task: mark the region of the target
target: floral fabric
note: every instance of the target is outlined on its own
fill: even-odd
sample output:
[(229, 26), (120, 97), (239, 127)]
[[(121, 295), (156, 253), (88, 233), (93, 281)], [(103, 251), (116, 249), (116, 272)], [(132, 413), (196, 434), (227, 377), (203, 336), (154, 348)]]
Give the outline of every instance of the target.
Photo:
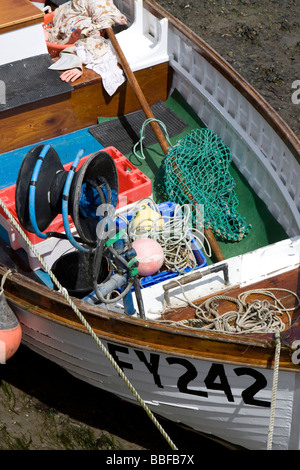
[(55, 10), (53, 17), (53, 26), (47, 30), (49, 42), (64, 44), (68, 43), (72, 34), (76, 30), (80, 30), (80, 38), (74, 43), (81, 48), (84, 48), (87, 55), (95, 60), (104, 55), (110, 49), (109, 41), (101, 36), (101, 31), (116, 24), (127, 24), (127, 18), (117, 9), (112, 0), (73, 0), (62, 5)]

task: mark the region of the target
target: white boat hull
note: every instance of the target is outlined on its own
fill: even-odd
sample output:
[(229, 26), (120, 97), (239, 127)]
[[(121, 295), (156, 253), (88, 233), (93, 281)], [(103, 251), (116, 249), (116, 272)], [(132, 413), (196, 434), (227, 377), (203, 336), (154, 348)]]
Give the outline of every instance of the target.
[[(128, 378), (145, 402), (154, 413), (202, 432), (212, 435), (238, 446), (253, 450), (267, 450), (274, 371), (268, 369), (262, 369), (220, 362), (207, 360), (199, 360), (132, 347), (105, 340), (100, 338), (103, 344), (113, 356)], [(37, 316), (17, 307), (16, 311), (22, 325), (23, 335), (23, 343), (36, 352), (58, 364), (79, 379), (131, 402), (136, 402), (131, 392), (89, 334), (81, 332)], [(300, 421), (298, 402), (300, 390), (300, 377), (296, 372), (279, 371), (274, 431), (272, 445), (273, 450), (299, 449)]]

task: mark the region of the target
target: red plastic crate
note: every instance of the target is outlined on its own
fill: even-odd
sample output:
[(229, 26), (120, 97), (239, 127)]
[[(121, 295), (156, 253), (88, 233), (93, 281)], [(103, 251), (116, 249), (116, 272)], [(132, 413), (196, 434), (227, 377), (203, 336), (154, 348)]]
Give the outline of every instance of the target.
[[(7, 208), (19, 224), (19, 222), (16, 211), (15, 202), (15, 194), (16, 184), (0, 190), (0, 197), (5, 204)], [(4, 218), (6, 223), (10, 225), (11, 229), (9, 235), (10, 244), (12, 249), (16, 250), (21, 247), (20, 240), (19, 241), (20, 236), (12, 224), (8, 219), (2, 208), (0, 208), (0, 215), (2, 216), (0, 220), (0, 224), (4, 226)], [(52, 223), (47, 229), (47, 231), (64, 232), (64, 227), (61, 213), (52, 221)], [(33, 244), (36, 244), (45, 241), (33, 233), (24, 230), (24, 231), (29, 239)], [(70, 217), (70, 226), (74, 225)], [(15, 231), (15, 236), (13, 235)]]
[[(103, 149), (103, 151), (108, 153), (114, 160), (117, 170), (119, 182), (119, 195), (116, 210), (120, 209), (135, 203), (144, 198), (152, 196), (152, 184), (150, 179), (138, 169), (120, 152), (115, 147), (111, 146)], [(77, 167), (78, 170), (88, 158), (91, 155), (86, 155), (88, 156), (82, 157)], [(71, 168), (72, 163), (69, 163), (63, 166), (67, 170)]]
[(117, 210), (137, 202), (143, 198), (152, 196), (152, 185), (151, 181), (143, 172), (138, 169), (120, 152), (116, 148), (111, 146), (104, 149), (103, 150), (111, 155), (116, 165), (119, 179), (119, 197), (117, 206)]

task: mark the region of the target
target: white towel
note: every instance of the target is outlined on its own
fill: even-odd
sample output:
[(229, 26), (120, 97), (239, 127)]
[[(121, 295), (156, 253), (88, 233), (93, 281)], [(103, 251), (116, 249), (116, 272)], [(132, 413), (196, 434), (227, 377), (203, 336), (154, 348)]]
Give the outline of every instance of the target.
[(110, 47), (108, 50), (103, 56), (96, 59), (87, 51), (83, 45), (77, 45), (76, 48), (76, 52), (80, 60), (85, 64), (87, 68), (91, 69), (101, 76), (103, 86), (107, 93), (112, 96), (118, 88), (125, 80), (124, 74), (122, 70), (118, 65), (118, 61), (116, 55)]

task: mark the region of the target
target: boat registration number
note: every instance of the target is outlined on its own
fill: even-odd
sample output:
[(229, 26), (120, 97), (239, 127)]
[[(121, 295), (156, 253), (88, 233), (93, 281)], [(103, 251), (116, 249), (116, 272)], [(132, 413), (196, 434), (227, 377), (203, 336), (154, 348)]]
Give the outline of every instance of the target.
[[(204, 361), (206, 368), (205, 372), (198, 370), (198, 361), (193, 361), (185, 358), (173, 356), (161, 355), (157, 353), (146, 353), (141, 350), (128, 348), (124, 346), (108, 343), (107, 346), (110, 353), (124, 373), (129, 370), (140, 370), (141, 362), (150, 375), (153, 382), (158, 388), (162, 389), (170, 385), (174, 388), (174, 384), (169, 382), (175, 378), (175, 384), (179, 392), (205, 398), (210, 398), (210, 392), (215, 391), (220, 391), (228, 402), (235, 402), (233, 388), (230, 382), (229, 375), (224, 364)], [(268, 383), (266, 376), (261, 372), (256, 369), (249, 367), (233, 367), (230, 374), (230, 378), (235, 377), (234, 382), (234, 388), (239, 391), (240, 396), (245, 404), (263, 407), (271, 407), (271, 402), (257, 397), (258, 393), (267, 387)], [(247, 376), (247, 385), (243, 388), (237, 379)], [(162, 370), (164, 365), (168, 367), (174, 367), (175, 373), (170, 372), (166, 375), (166, 369)], [(134, 358), (130, 355), (134, 352)], [(202, 381), (199, 387), (199, 379)]]

